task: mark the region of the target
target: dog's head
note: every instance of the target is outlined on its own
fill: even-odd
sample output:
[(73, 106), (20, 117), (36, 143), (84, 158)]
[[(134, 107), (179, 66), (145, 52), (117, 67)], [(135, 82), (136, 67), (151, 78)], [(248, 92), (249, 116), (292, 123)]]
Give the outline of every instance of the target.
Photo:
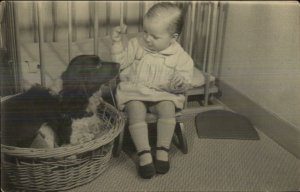
[(99, 89), (102, 84), (107, 82), (117, 76), (119, 72), (119, 64), (111, 62), (106, 62), (101, 60), (98, 56), (94, 55), (81, 55), (72, 59), (67, 68), (62, 74), (63, 88), (64, 91), (76, 90), (77, 91), (83, 91), (90, 96)]
[(66, 70), (62, 73), (62, 83), (63, 85), (62, 94), (64, 102), (63, 103), (66, 107), (69, 113), (75, 113), (80, 114), (86, 107), (88, 103), (88, 98), (92, 96), (95, 92), (99, 90), (101, 85), (109, 81), (117, 76), (119, 72), (119, 64), (111, 62), (106, 62), (101, 60), (98, 56), (94, 55), (81, 55), (72, 59)]

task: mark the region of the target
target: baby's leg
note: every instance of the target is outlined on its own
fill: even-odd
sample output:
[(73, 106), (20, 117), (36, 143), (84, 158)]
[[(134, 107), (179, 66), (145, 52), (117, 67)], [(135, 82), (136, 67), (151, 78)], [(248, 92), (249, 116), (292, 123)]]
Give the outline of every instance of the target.
[[(126, 104), (126, 108), (128, 116), (129, 122), (129, 131), (131, 135), (133, 141), (136, 148), (137, 152), (140, 152), (146, 150), (150, 150), (149, 140), (148, 135), (148, 129), (146, 121), (145, 123), (146, 113), (146, 107), (144, 103), (140, 101), (131, 101)], [(152, 158), (151, 153), (145, 153), (141, 155), (140, 154), (140, 159), (139, 163), (141, 167), (142, 166), (148, 164), (152, 162)]]
[[(169, 149), (174, 132), (175, 127), (176, 123), (175, 114), (175, 106), (173, 102), (171, 101), (163, 101), (158, 103), (155, 107), (159, 117), (157, 125), (157, 147), (163, 147), (167, 149)], [(157, 150), (156, 153), (156, 158), (157, 160), (168, 161), (168, 152), (164, 150)]]

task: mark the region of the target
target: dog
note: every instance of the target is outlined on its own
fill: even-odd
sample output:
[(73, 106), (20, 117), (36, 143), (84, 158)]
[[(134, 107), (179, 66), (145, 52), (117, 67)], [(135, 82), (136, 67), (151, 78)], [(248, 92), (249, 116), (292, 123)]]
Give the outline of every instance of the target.
[(62, 83), (62, 89), (57, 95), (52, 93), (50, 89), (37, 85), (32, 86), (30, 89), (7, 100), (1, 103), (1, 132), (2, 138), (1, 143), (6, 145), (20, 147), (29, 147), (33, 141), (42, 125), (46, 123), (47, 126), (51, 127), (57, 136), (59, 146), (70, 143), (70, 137), (72, 133), (72, 119), (78, 119), (93, 115), (91, 111), (87, 111), (90, 98), (100, 89), (101, 85), (116, 77), (119, 73), (119, 65), (118, 63), (102, 61), (97, 55), (79, 55), (71, 60), (67, 68), (61, 75)]

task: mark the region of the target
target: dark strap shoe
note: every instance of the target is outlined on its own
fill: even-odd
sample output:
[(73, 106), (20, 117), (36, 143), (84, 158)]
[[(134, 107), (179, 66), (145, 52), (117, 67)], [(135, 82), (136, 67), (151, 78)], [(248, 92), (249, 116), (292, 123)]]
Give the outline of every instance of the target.
[[(153, 163), (151, 163), (141, 166), (139, 164), (139, 174), (142, 178), (147, 179), (153, 178), (152, 177), (155, 175), (156, 171), (155, 173), (155, 168)], [(151, 153), (151, 151), (149, 150), (145, 150), (143, 151), (142, 151), (138, 153), (137, 152), (138, 156), (140, 156), (146, 153)]]
[[(168, 161), (157, 160), (156, 158), (155, 164), (156, 172), (159, 174), (164, 174), (168, 172), (170, 168), (170, 164), (168, 159)], [(169, 150), (169, 149), (165, 147), (156, 147), (156, 150), (163, 150), (167, 152), (168, 154)]]

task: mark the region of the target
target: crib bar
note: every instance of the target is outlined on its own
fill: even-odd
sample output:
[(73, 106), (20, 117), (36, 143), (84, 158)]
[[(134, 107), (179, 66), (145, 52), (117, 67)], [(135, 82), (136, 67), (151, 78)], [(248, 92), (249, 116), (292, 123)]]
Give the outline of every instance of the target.
[(57, 38), (56, 39), (57, 24), (57, 4), (54, 0), (52, 3), (52, 14), (53, 30), (53, 34), (52, 39), (53, 37), (53, 42), (56, 42)]
[(211, 74), (212, 72), (214, 76), (215, 75), (213, 70), (214, 66), (214, 62), (215, 56), (214, 58), (216, 46), (217, 28), (217, 21), (218, 7), (218, 3), (216, 2), (212, 2), (211, 5), (212, 12), (211, 15), (211, 29), (210, 34), (211, 34), (209, 46), (210, 46), (209, 50), (208, 61), (208, 69)]
[(216, 47), (215, 51), (214, 68), (213, 70), (215, 74), (219, 75), (219, 65), (220, 59), (219, 61), (220, 53), (221, 43), (222, 37), (223, 23), (224, 19), (223, 4), (219, 2), (218, 5), (218, 15), (217, 19), (218, 21), (217, 26), (216, 43), (215, 47)]
[(93, 2), (89, 1), (88, 3), (89, 7), (88, 10), (89, 8), (89, 38), (93, 38), (92, 37), (93, 28), (92, 30), (93, 23), (93, 9), (94, 11), (93, 6), (94, 5)]
[[(202, 2), (204, 3), (201, 3), (200, 10), (201, 10), (200, 15), (201, 15), (200, 19), (201, 17), (200, 22), (201, 20), (200, 25), (201, 35), (200, 33), (201, 43), (203, 43), (205, 46), (205, 42), (202, 42), (203, 39), (201, 38), (206, 35), (205, 34), (207, 27), (206, 22), (207, 24), (206, 15), (206, 3)], [(202, 57), (202, 61), (203, 63), (203, 59)], [(202, 68), (203, 70), (203, 65)]]
[(120, 23), (121, 29), (123, 27), (124, 23), (124, 3), (122, 0), (120, 3)]
[(210, 10), (210, 4), (207, 5), (209, 6), (206, 6), (208, 14), (207, 15), (206, 29), (205, 36), (206, 37), (205, 42), (205, 49), (203, 61), (203, 71), (206, 72), (207, 72), (207, 61), (208, 57), (207, 59), (208, 53), (209, 43), (210, 21), (211, 17), (210, 19), (211, 8)]
[(67, 2), (68, 12), (68, 62), (72, 61), (71, 60), (72, 54), (72, 2), (70, 1)]
[(192, 31), (190, 30), (186, 30), (191, 28), (192, 23), (194, 23), (194, 18), (191, 17), (191, 13), (190, 10), (192, 5), (192, 1), (191, 3), (188, 3), (187, 7), (184, 14), (185, 14), (184, 26), (183, 28), (182, 35), (180, 35), (178, 40), (182, 45), (182, 46), (186, 51), (188, 53), (191, 55), (190, 49), (191, 43), (191, 35)]
[(31, 12), (33, 12), (32, 16), (33, 24), (33, 35), (35, 36), (33, 36), (35, 44), (37, 41), (38, 43), (38, 35), (37, 30), (38, 32), (37, 25), (37, 11), (36, 2), (33, 1), (33, 3), (32, 1), (33, 5), (32, 7), (33, 11)]
[[(197, 9), (198, 3), (194, 3), (193, 1), (193, 5), (195, 8), (195, 12), (193, 22), (194, 20), (194, 25), (193, 40), (195, 41), (197, 40), (197, 36), (196, 35), (198, 34), (197, 29), (198, 31), (197, 27), (197, 23), (198, 19), (197, 20), (198, 11)], [(191, 56), (194, 60), (195, 62), (194, 49), (196, 45), (194, 42), (190, 45), (191, 47), (191, 52), (190, 54)]]
[(219, 77), (220, 73), (220, 66), (222, 54), (223, 46), (223, 38), (224, 40), (226, 22), (227, 10), (228, 5), (226, 3), (220, 2), (219, 3), (219, 10), (218, 21), (218, 25), (217, 29), (218, 29), (217, 33), (216, 48), (214, 64), (214, 73), (218, 75)]
[(110, 22), (111, 18), (110, 20), (111, 9), (111, 5), (110, 1), (106, 1), (106, 34), (107, 36), (110, 32)]
[(210, 45), (211, 35), (212, 17), (213, 9), (212, 5), (213, 5), (210, 1), (208, 4), (208, 11), (207, 18), (208, 18), (207, 22), (207, 26), (205, 46), (205, 51), (204, 60), (203, 65), (204, 63), (205, 81), (205, 92), (204, 105), (206, 106), (208, 105), (209, 89), (210, 70), (210, 63), (209, 59), (210, 51)]
[[(202, 47), (199, 46), (203, 43), (202, 41), (203, 31), (205, 28), (204, 24), (203, 23), (203, 17), (205, 9), (205, 3), (201, 2), (197, 2), (195, 6), (196, 10), (195, 17), (195, 33), (194, 42), (198, 42), (197, 43), (193, 43), (192, 47), (193, 47), (192, 51), (192, 55), (194, 59), (198, 64), (199, 62), (201, 66), (201, 62), (198, 60), (201, 59), (202, 54), (201, 53), (199, 54), (198, 50), (202, 50)], [(203, 64), (202, 62), (201, 70), (203, 70)]]
[(0, 5), (0, 49), (3, 48), (4, 48), (3, 35), (3, 25), (2, 21), (3, 21), (4, 10), (5, 2), (2, 2)]
[(94, 4), (94, 55), (98, 55), (98, 43), (99, 45), (98, 36), (98, 31), (99, 27), (98, 16), (97, 5), (97, 1), (95, 1)]
[(190, 23), (190, 35), (189, 46), (188, 51), (190, 55), (192, 55), (192, 51), (194, 38), (195, 22), (195, 15), (196, 5), (194, 1), (193, 0), (191, 4), (191, 8), (190, 17), (188, 17), (192, 20), (188, 23)]
[(3, 32), (2, 34), (3, 30), (2, 23), (0, 23), (0, 33), (1, 31), (0, 36), (0, 49), (4, 48), (3, 35), (2, 37)]
[(144, 3), (145, 2), (141, 1), (139, 3), (139, 30), (138, 28), (139, 32), (142, 32), (143, 30), (143, 22), (144, 8)]
[(45, 69), (44, 65), (45, 61), (43, 52), (44, 50), (44, 38), (43, 21), (43, 10), (42, 1), (39, 1), (35, 3), (37, 3), (38, 17), (38, 27), (39, 43), (39, 47), (40, 65), (40, 71), (41, 85), (44, 86), (45, 86)]
[(3, 26), (2, 28), (3, 22), (2, 24), (4, 10), (5, 2), (2, 2), (2, 4), (0, 4), (0, 49), (3, 48), (4, 48), (3, 37)]
[(218, 67), (218, 63), (216, 63), (216, 60), (218, 52), (218, 48), (219, 42), (218, 44), (219, 39), (219, 35), (218, 35), (220, 31), (220, 2), (218, 2), (215, 7), (216, 11), (215, 10), (214, 19), (215, 22), (214, 27), (214, 35), (213, 50), (212, 61), (211, 60), (212, 66), (212, 71), (213, 75), (218, 76), (217, 72), (216, 72)]
[[(19, 64), (21, 60), (20, 55), (20, 45), (19, 40), (20, 42), (20, 36), (19, 31), (17, 27), (19, 22), (18, 20), (17, 9), (17, 3), (15, 2), (9, 2), (7, 5), (9, 10), (8, 10), (10, 14), (9, 16), (10, 20), (9, 22), (10, 28), (11, 30), (9, 35), (8, 33), (8, 37), (11, 38), (12, 42), (13, 42), (11, 46), (10, 44), (10, 48), (9, 52), (11, 52), (11, 55), (13, 63), (14, 78), (15, 86), (15, 90), (16, 92), (20, 92), (22, 87), (21, 77), (22, 77), (22, 70)], [(15, 54), (14, 52), (15, 50)]]
[(75, 2), (71, 4), (72, 15), (71, 19), (72, 17), (72, 42), (76, 42), (77, 40), (77, 29), (76, 14), (76, 6), (75, 8), (76, 0)]
[(208, 23), (208, 32), (207, 39), (208, 43), (206, 58), (206, 70), (210, 75), (211, 71), (211, 57), (212, 51), (213, 45), (212, 47), (212, 42), (214, 38), (215, 34), (213, 30), (214, 28), (213, 29), (214, 20), (213, 22), (214, 12), (214, 4), (213, 2), (209, 2), (209, 6)]
[(123, 10), (124, 8), (124, 12), (123, 21), (126, 25), (127, 23), (128, 9), (128, 2), (126, 1), (123, 2), (124, 5)]

